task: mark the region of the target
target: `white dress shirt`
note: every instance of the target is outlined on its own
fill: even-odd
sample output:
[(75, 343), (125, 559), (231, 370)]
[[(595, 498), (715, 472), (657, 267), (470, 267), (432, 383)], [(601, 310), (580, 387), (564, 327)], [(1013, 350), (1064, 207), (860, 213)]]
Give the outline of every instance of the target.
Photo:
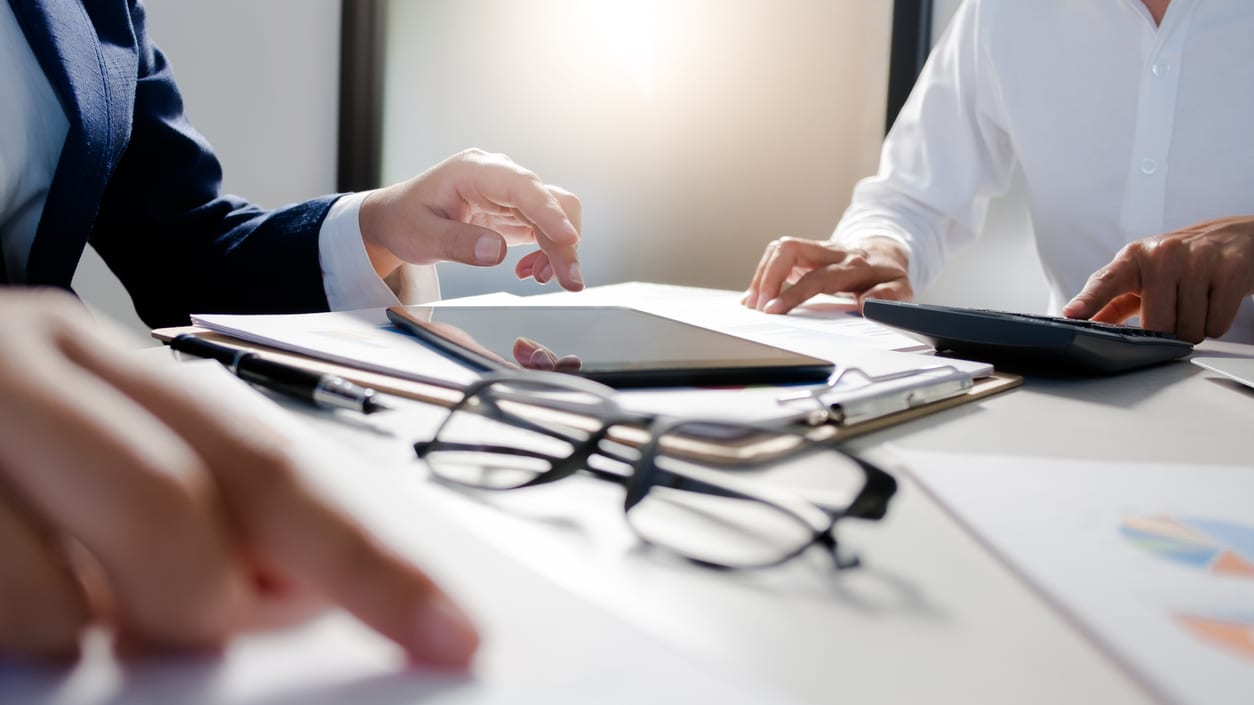
[[(1247, 0), (1173, 0), (1158, 27), (1140, 0), (965, 0), (933, 52), (911, 96), (884, 144), (878, 175), (861, 181), (832, 239), (849, 245), (870, 236), (891, 237), (910, 249), (910, 282), (919, 292), (934, 280), (950, 252), (972, 241), (981, 229), (990, 197), (1005, 192), (1016, 164), (1023, 168), (1037, 247), (1051, 289), (1050, 312), (1056, 314), (1124, 244), (1218, 217), (1254, 214), (1254, 3)], [(1254, 302), (1247, 296), (1226, 339), (1254, 343)], [(988, 307), (997, 308), (996, 293), (990, 293)]]
[[(8, 2), (0, 0), (0, 199), (0, 240), (9, 283), (18, 284), (25, 282), (25, 267), (69, 126), (68, 121), (51, 86), (29, 46)], [(319, 232), (319, 253), (325, 291), (332, 310), (378, 307), (403, 303), (421, 303), (439, 298), (439, 288), (434, 265), (405, 265), (386, 283), (378, 277), (371, 266), (362, 241), (358, 220), (360, 205), (367, 193), (359, 193), (336, 200)]]
[(69, 126), (68, 121), (52, 88), (42, 71), (8, 3), (0, 0), (0, 239), (8, 282), (18, 284), (25, 282), (25, 266)]

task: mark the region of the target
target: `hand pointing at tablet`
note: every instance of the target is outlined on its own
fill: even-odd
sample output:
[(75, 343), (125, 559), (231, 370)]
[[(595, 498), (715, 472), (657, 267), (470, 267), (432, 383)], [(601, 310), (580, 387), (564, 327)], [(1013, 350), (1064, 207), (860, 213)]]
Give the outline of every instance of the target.
[(403, 262), (422, 264), (450, 261), (489, 267), (503, 261), (507, 246), (534, 244), (540, 248), (519, 259), (515, 272), (521, 278), (533, 277), (542, 284), (556, 278), (565, 289), (579, 291), (585, 286), (577, 258), (581, 212), (580, 201), (561, 187), (545, 184), (536, 174), (516, 164), (505, 155), (470, 149), (453, 156), (412, 179), (372, 192), (362, 204), (360, 214), (361, 234), (375, 271), (384, 279)]

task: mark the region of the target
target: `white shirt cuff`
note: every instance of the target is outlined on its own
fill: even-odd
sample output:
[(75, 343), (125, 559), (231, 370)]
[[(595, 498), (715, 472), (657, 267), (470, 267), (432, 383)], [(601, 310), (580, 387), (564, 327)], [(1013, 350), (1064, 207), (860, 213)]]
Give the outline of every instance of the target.
[(882, 238), (895, 242), (904, 248), (908, 255), (908, 278), (911, 285), (917, 291), (921, 291), (927, 282), (920, 284), (922, 276), (921, 265), (912, 245), (911, 239), (893, 227), (854, 227), (838, 228), (831, 238), (831, 242), (848, 247), (858, 247), (869, 239)]
[(420, 304), (440, 299), (440, 291), (434, 265), (420, 265), (404, 264), (385, 280), (378, 276), (369, 260), (360, 231), (359, 215), (361, 204), (370, 192), (359, 192), (341, 197), (332, 206), (319, 231), (319, 257), (325, 293), (331, 310), (348, 310), (385, 307), (401, 304)]

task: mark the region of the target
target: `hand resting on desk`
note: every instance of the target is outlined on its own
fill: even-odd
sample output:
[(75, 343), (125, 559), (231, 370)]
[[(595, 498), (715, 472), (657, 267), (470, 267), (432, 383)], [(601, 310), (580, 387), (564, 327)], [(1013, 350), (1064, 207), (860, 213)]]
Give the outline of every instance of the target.
[(445, 668), (464, 669), (478, 645), (477, 633), (460, 611), (426, 575), (378, 543), (348, 517), (314, 493), (303, 480), (281, 437), (130, 362), (114, 331), (98, 325), (70, 298), (57, 292), (0, 292), (0, 512), (0, 655), (43, 658), (73, 656), (82, 630), (90, 624), (107, 624), (126, 647), (166, 649), (215, 648), (243, 630), (310, 612), (307, 606), (336, 602), (406, 649), (414, 661)]
[(868, 298), (909, 301), (914, 296), (908, 278), (908, 255), (898, 243), (885, 238), (868, 238), (861, 248), (852, 249), (832, 242), (783, 237), (768, 243), (741, 303), (747, 307), (773, 314), (784, 314), (820, 293), (838, 294), (855, 293), (860, 308), (863, 301)]

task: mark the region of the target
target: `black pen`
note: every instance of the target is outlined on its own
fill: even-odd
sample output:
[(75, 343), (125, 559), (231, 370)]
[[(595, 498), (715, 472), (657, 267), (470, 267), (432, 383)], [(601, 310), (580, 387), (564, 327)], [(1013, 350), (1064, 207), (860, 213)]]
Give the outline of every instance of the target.
[(266, 359), (251, 351), (234, 348), (210, 342), (192, 334), (181, 334), (168, 341), (168, 345), (175, 351), (218, 361), (234, 374), (247, 382), (330, 409), (345, 409), (366, 414), (390, 409), (378, 400), (376, 391), (356, 384), (335, 375), (318, 373)]

